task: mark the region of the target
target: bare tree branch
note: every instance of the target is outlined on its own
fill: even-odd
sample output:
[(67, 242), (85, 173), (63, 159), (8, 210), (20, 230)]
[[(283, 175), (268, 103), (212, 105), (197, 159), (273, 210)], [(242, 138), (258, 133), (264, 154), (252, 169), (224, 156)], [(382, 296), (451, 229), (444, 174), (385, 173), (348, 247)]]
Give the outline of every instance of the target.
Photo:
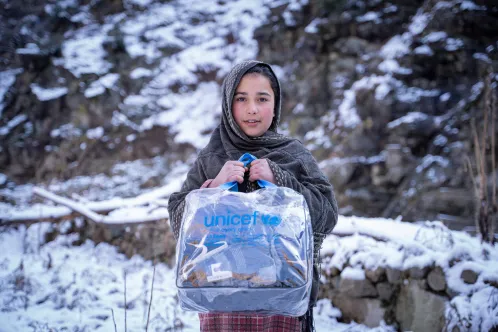
[(151, 306), (153, 297), (153, 291), (155, 274), (156, 266), (156, 262), (154, 258), (154, 263), (152, 280), (151, 291), (149, 304), (148, 309), (147, 321), (146, 326), (146, 332), (148, 331), (148, 327), (149, 323)]

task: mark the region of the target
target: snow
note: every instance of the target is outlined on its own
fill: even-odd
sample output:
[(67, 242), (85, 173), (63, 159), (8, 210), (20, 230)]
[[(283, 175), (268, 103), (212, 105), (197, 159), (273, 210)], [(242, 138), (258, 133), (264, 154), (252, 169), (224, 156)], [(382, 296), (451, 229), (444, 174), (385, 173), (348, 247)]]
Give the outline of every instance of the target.
[(130, 78), (134, 79), (138, 79), (144, 77), (148, 77), (152, 76), (153, 72), (150, 70), (145, 68), (139, 67), (137, 68), (135, 68), (130, 74)]
[(483, 53), (474, 53), (473, 56), (474, 59), (478, 59), (483, 61), (489, 64), (493, 63), (492, 62), (490, 58), (489, 58), (487, 54)]
[(449, 160), (443, 157), (439, 156), (430, 155), (426, 155), (423, 159), (421, 163), (417, 166), (416, 171), (418, 173), (420, 173), (424, 170), (430, 166), (435, 163), (440, 165), (442, 167), (448, 167), (449, 163)]
[(8, 179), (6, 175), (2, 173), (0, 173), (0, 186), (4, 185), (7, 181), (7, 179)]
[(68, 138), (78, 137), (82, 134), (80, 129), (79, 128), (75, 128), (73, 124), (72, 123), (68, 123), (68, 124), (63, 125), (60, 127), (52, 130), (50, 134), (51, 138), (57, 138), (57, 137), (69, 139)]
[[(0, 234), (0, 260), (2, 267), (0, 274), (0, 293), (2, 298), (0, 316), (2, 323), (2, 331), (52, 330), (73, 330), (114, 331), (114, 323), (118, 331), (123, 331), (126, 319), (127, 331), (144, 331), (149, 317), (148, 330), (181, 328), (184, 332), (199, 331), (199, 321), (196, 313), (184, 311), (177, 305), (174, 270), (162, 263), (154, 265), (136, 255), (130, 259), (116, 252), (116, 248), (105, 243), (95, 244), (89, 240), (79, 246), (70, 245), (77, 238), (72, 235), (64, 235), (57, 237), (55, 241), (43, 245), (41, 236), (51, 227), (44, 223), (25, 228), (21, 226), (19, 230), (10, 230)], [(319, 301), (315, 311), (315, 323), (317, 331), (324, 332), (333, 329), (347, 329), (352, 327), (356, 331), (395, 331), (384, 325), (374, 330), (359, 324), (343, 324), (336, 321), (341, 315), (340, 311), (332, 306), (330, 300), (323, 299)], [(126, 312), (124, 307), (125, 285), (125, 274), (126, 278)], [(152, 301), (150, 294), (153, 288)], [(148, 315), (150, 302), (150, 317)]]
[(451, 93), (447, 92), (447, 93), (442, 94), (439, 98), (440, 101), (445, 102), (449, 100), (451, 96)]
[(44, 88), (39, 86), (40, 85), (34, 83), (30, 85), (32, 92), (37, 96), (38, 100), (42, 101), (46, 101), (56, 99), (67, 94), (69, 90), (65, 87)]
[[(171, 110), (161, 112), (146, 119), (142, 123), (142, 130), (148, 129), (155, 125), (168, 126), (172, 127), (171, 132), (177, 134), (175, 138), (176, 142), (188, 142), (199, 148), (204, 147), (208, 142), (211, 129), (215, 127), (218, 122), (218, 117), (221, 111), (221, 97), (219, 87), (215, 82), (209, 83), (200, 83), (195, 91), (182, 94), (176, 94), (170, 95), (160, 98), (157, 102), (162, 108)], [(204, 121), (198, 121), (201, 117)], [(209, 98), (204, 97), (209, 95)]]
[(25, 47), (16, 49), (16, 53), (19, 54), (40, 54), (40, 49), (37, 44), (31, 43), (27, 43)]
[(3, 109), (5, 105), (4, 106), (4, 102), (5, 96), (7, 92), (14, 83), (16, 79), (16, 75), (20, 74), (24, 70), (21, 68), (17, 68), (19, 69), (13, 69), (0, 72), (0, 118), (2, 115)]
[(341, 273), (341, 278), (345, 279), (360, 280), (365, 280), (366, 276), (365, 277), (365, 272), (364, 270), (360, 268), (356, 268), (346, 267)]
[(114, 73), (110, 73), (101, 77), (96, 81), (92, 82), (89, 87), (85, 90), (84, 94), (86, 98), (92, 98), (98, 95), (100, 95), (104, 93), (106, 89), (112, 89), (116, 84), (120, 76), (119, 74)]
[(402, 35), (397, 35), (391, 38), (387, 43), (383, 45), (380, 51), (381, 56), (386, 59), (394, 59), (402, 56), (410, 52), (409, 48), (410, 40), (407, 34)]
[(101, 126), (95, 128), (87, 130), (86, 135), (89, 139), (93, 139), (97, 140), (101, 138), (104, 134), (104, 130)]
[(73, 39), (69, 39), (64, 42), (62, 46), (62, 50), (64, 61), (64, 68), (68, 69), (72, 74), (78, 78), (85, 74), (90, 74), (94, 73), (100, 75), (106, 74), (112, 66), (112, 64), (105, 60), (106, 53), (103, 48), (102, 44), (106, 38), (106, 33), (102, 30), (97, 30), (93, 35), (89, 35), (82, 33)]
[(419, 112), (411, 112), (406, 115), (387, 124), (388, 129), (392, 129), (404, 123), (408, 123), (424, 121), (428, 119), (430, 117), (429, 116), (423, 113)]
[[(382, 86), (376, 94), (376, 99), (381, 99), (385, 97), (389, 88), (383, 84), (385, 84), (392, 79), (387, 76), (381, 76), (374, 75), (370, 76), (366, 76), (355, 82), (349, 89), (344, 92), (344, 98), (338, 109), (343, 125), (347, 127), (353, 127), (362, 122), (358, 115), (356, 109), (356, 91), (362, 89), (373, 89)], [(332, 124), (329, 124), (329, 129), (330, 127)]]
[(455, 51), (460, 49), (463, 48), (464, 44), (464, 43), (462, 40), (453, 38), (447, 38), (446, 42), (445, 47), (446, 50), (452, 52), (450, 51)]
[(363, 15), (357, 17), (356, 20), (356, 21), (361, 23), (366, 22), (373, 22), (377, 24), (381, 22), (380, 15), (378, 12), (372, 12), (370, 11)]
[(380, 70), (386, 73), (396, 73), (400, 74), (407, 75), (412, 73), (412, 70), (409, 68), (401, 67), (397, 61), (393, 59), (386, 59), (378, 65), (379, 70)]
[(318, 26), (324, 22), (326, 21), (323, 19), (317, 18), (315, 18), (306, 26), (304, 31), (307, 33), (312, 34), (318, 33)]
[(27, 120), (27, 115), (23, 114), (20, 114), (11, 119), (5, 126), (1, 127), (0, 128), (0, 136), (4, 136), (10, 133), (10, 131), (22, 123)]
[(487, 7), (483, 5), (481, 6), (480, 6), (476, 4), (472, 1), (464, 0), (460, 5), (460, 9), (463, 10), (473, 11), (487, 10)]
[(415, 54), (421, 54), (431, 56), (434, 54), (431, 48), (427, 45), (423, 45), (414, 49)]
[(437, 31), (439, 32), (431, 32), (421, 39), (425, 43), (433, 43), (438, 42), (447, 38), (448, 36), (446, 32), (442, 31)]
[(409, 32), (413, 35), (417, 35), (421, 33), (426, 27), (430, 19), (429, 15), (426, 13), (424, 13), (422, 9), (419, 9), (419, 10), (413, 18), (408, 28)]

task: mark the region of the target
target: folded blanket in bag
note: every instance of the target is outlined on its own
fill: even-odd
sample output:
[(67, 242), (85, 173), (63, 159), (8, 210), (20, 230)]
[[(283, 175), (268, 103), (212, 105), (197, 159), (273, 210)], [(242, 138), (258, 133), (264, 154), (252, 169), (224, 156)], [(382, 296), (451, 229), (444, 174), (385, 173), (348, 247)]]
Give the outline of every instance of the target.
[(306, 202), (303, 196), (291, 189), (261, 182), (262, 189), (249, 193), (242, 193), (226, 190), (228, 186), (195, 190), (187, 195), (180, 236), (177, 246), (176, 267), (176, 283), (182, 309), (202, 312), (252, 312), (293, 316), (301, 316), (307, 311), (312, 280), (313, 262), (313, 241), (310, 218)]

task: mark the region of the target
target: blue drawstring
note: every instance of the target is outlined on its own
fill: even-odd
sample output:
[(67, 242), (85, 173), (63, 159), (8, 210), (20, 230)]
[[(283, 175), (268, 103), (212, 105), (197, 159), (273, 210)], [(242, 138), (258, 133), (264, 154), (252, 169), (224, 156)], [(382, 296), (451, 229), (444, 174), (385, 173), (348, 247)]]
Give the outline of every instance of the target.
[[(245, 153), (237, 160), (244, 163), (244, 167), (246, 167), (253, 161), (257, 159), (256, 157), (249, 153)], [(238, 192), (238, 185), (237, 181), (233, 181), (222, 184), (217, 188), (225, 189), (231, 191)], [(264, 180), (257, 180), (258, 185), (262, 188), (273, 188), (277, 187), (276, 185), (268, 181)]]

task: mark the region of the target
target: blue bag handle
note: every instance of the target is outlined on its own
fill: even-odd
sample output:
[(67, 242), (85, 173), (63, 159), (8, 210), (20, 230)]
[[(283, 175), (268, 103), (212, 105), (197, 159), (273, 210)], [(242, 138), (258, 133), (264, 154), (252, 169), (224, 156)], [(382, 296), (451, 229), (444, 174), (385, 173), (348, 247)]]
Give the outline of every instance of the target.
[[(233, 181), (222, 184), (217, 188), (225, 189), (231, 191), (238, 192), (238, 182), (236, 181)], [(249, 153), (245, 153), (237, 160), (244, 163), (244, 168), (248, 165), (253, 161), (257, 159), (256, 157)], [(258, 185), (262, 188), (275, 188), (278, 187), (274, 184), (268, 181), (264, 180), (257, 180)]]

